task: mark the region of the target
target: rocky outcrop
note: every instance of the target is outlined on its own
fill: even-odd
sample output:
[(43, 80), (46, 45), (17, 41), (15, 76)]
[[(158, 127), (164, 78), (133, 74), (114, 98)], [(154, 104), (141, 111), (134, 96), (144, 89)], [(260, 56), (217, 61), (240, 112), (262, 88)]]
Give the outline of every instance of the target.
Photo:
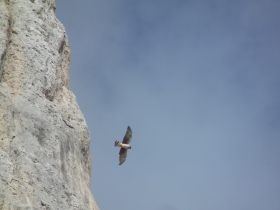
[(19, 209), (86, 209), (97, 210), (98, 208), (90, 191), (90, 180), (91, 162), (89, 150), (90, 141), (88, 128), (74, 96), (69, 89), (69, 71), (70, 49), (64, 27), (56, 18), (54, 13), (55, 7), (55, 0), (0, 0), (0, 209), (6, 210)]

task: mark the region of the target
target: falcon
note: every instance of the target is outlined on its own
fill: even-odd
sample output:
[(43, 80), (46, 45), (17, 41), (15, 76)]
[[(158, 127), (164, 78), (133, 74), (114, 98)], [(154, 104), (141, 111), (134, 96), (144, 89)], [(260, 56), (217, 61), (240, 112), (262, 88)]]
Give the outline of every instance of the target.
[(121, 144), (117, 139), (115, 142), (115, 147), (121, 147), (119, 154), (119, 165), (120, 165), (125, 162), (127, 155), (127, 150), (132, 148), (131, 147), (129, 144), (132, 138), (132, 131), (129, 125), (127, 128), (127, 129), (126, 133), (123, 139), (123, 140)]

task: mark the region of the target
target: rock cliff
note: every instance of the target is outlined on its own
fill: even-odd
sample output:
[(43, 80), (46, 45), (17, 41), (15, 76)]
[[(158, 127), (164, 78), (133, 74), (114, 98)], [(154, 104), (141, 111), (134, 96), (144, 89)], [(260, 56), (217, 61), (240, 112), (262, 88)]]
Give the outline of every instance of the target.
[(90, 191), (90, 180), (91, 162), (89, 148), (90, 138), (86, 123), (73, 94), (69, 89), (69, 70), (70, 50), (65, 29), (55, 16), (55, 0), (0, 0), (0, 209), (4, 210), (21, 209), (72, 209), (99, 210)]

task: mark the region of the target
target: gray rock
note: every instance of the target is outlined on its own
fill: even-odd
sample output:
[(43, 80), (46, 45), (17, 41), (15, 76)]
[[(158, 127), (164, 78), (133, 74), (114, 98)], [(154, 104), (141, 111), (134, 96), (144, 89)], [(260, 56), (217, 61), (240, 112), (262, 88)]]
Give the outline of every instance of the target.
[(69, 89), (69, 71), (70, 49), (64, 27), (56, 18), (54, 12), (56, 3), (52, 0), (0, 0), (0, 209), (7, 210), (20, 209), (70, 209), (99, 210), (90, 191), (90, 180), (91, 162), (89, 148), (90, 141), (89, 132), (84, 118), (77, 103), (74, 95)]

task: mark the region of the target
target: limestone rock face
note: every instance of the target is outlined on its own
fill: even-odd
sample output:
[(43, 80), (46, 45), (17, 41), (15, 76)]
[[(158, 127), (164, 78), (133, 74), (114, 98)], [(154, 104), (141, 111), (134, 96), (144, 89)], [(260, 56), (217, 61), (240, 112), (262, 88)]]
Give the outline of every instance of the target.
[(69, 89), (69, 71), (70, 49), (64, 27), (56, 18), (54, 13), (55, 7), (55, 0), (0, 0), (0, 206), (0, 210), (41, 209), (64, 209), (99, 210), (90, 191), (90, 180), (91, 162), (89, 148), (90, 138), (86, 123), (73, 94)]

